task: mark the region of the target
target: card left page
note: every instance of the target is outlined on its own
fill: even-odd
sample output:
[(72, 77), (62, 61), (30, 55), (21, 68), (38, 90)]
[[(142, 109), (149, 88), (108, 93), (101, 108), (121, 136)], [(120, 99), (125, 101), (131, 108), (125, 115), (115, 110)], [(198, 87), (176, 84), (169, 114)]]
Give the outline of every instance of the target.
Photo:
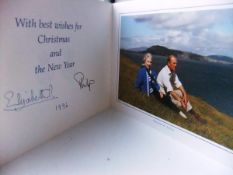
[(107, 108), (110, 102), (109, 97), (109, 78), (110, 66), (109, 57), (111, 50), (111, 4), (99, 1), (83, 0), (59, 1), (51, 0), (47, 1), (25, 0), (18, 1), (12, 0), (7, 1), (3, 0), (0, 4), (0, 80), (1, 84), (0, 89), (0, 114), (0, 164), (3, 164), (27, 151), (93, 115)]

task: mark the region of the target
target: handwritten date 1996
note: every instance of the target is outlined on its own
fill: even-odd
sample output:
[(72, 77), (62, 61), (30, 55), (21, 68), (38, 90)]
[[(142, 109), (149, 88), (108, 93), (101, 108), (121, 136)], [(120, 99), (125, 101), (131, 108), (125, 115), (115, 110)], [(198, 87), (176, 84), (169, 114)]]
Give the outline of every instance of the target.
[(56, 107), (56, 111), (60, 111), (65, 109), (68, 108), (68, 103), (66, 102), (62, 102), (64, 103), (57, 104)]

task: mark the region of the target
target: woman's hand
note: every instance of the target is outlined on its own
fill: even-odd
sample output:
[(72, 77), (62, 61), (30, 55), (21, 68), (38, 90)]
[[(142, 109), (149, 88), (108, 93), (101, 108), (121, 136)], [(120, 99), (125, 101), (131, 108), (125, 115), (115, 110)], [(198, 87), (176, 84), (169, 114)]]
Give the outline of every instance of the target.
[(163, 98), (164, 96), (163, 92), (159, 92), (161, 100)]

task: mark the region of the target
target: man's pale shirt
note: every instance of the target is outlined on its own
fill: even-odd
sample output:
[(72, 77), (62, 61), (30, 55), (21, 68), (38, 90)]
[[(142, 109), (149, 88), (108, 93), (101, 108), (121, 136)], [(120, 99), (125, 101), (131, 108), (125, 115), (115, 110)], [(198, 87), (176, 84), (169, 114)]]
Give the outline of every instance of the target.
[[(163, 94), (167, 94), (167, 93), (172, 91), (175, 90), (172, 85), (170, 81), (171, 73), (171, 72), (168, 66), (166, 65), (159, 73), (157, 77), (157, 82), (160, 86), (160, 92), (165, 93)], [(174, 81), (176, 89), (177, 88), (178, 88), (183, 85), (182, 84), (179, 79), (177, 75), (175, 77), (175, 81)]]

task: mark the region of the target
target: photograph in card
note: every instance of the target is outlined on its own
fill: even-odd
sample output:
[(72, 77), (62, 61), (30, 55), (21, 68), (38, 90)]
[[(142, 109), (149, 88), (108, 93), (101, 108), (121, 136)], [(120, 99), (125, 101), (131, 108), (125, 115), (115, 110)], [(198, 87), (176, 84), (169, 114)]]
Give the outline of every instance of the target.
[(233, 150), (233, 107), (233, 68), (233, 8), (226, 8), (224, 9), (214, 9), (181, 11), (158, 13), (153, 12), (144, 14), (124, 15), (121, 16), (120, 40), (119, 77), (119, 81), (118, 96), (120, 100), (190, 131)]

